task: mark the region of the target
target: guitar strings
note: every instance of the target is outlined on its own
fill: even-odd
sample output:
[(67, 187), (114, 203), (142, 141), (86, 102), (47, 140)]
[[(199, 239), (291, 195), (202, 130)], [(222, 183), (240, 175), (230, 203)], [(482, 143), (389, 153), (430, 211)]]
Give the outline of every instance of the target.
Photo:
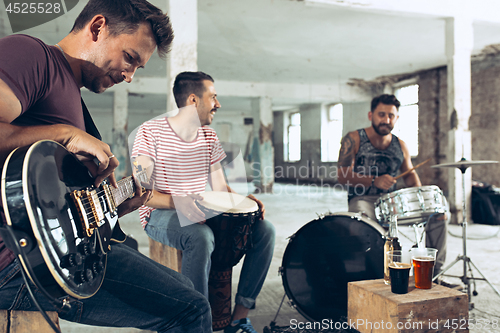
[[(123, 183), (126, 188), (133, 186), (133, 177), (128, 177), (117, 182), (119, 186), (118, 188), (111, 188), (112, 196), (115, 197), (117, 193), (123, 195), (123, 192), (120, 187)], [(83, 207), (86, 211), (86, 216), (90, 223), (97, 222), (96, 216), (93, 211), (91, 212), (87, 212), (87, 209), (92, 207), (89, 197), (87, 197), (81, 200)], [(106, 190), (101, 190), (95, 189), (95, 193), (99, 202), (103, 197), (106, 197)], [(135, 174), (140, 178), (146, 174), (145, 170)], [(122, 196), (120, 199), (126, 198), (126, 196)]]
[[(118, 185), (120, 186), (122, 183), (125, 184), (126, 187), (128, 185), (126, 184), (133, 185), (133, 180), (131, 176), (117, 182)], [(146, 171), (142, 171), (140, 173), (139, 171), (136, 175), (138, 178), (144, 178), (140, 181), (146, 181), (143, 176), (147, 175), (146, 174)], [(118, 191), (123, 192), (119, 189), (121, 188), (114, 189), (116, 188), (112, 188), (111, 190), (116, 193)], [(97, 192), (96, 193), (96, 194), (100, 194), (105, 193), (105, 190), (101, 190)]]
[[(134, 181), (130, 177), (119, 181), (118, 184), (120, 187), (123, 183), (125, 187), (132, 186)], [(87, 209), (92, 207), (89, 197), (87, 197), (81, 200), (81, 201), (85, 210), (87, 211)], [(92, 223), (93, 222), (97, 222), (97, 220), (94, 213), (92, 212), (87, 212), (86, 215), (87, 219)], [(106, 197), (106, 191), (104, 190), (99, 190), (101, 191), (96, 190), (95, 194), (97, 195), (98, 200), (104, 197)], [(119, 188), (113, 188), (111, 189), (113, 197), (117, 193), (121, 195), (123, 194), (123, 191)], [(146, 172), (142, 171), (139, 175), (139, 177)], [(127, 197), (128, 196), (123, 196), (120, 199)]]

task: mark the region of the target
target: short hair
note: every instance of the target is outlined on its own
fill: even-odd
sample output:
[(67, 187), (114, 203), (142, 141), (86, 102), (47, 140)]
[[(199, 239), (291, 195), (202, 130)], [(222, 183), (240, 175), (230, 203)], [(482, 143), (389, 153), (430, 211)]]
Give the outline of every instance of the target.
[(386, 94), (382, 94), (382, 95), (376, 97), (372, 99), (371, 104), (371, 112), (373, 112), (377, 107), (380, 103), (388, 105), (394, 105), (398, 111), (401, 104), (397, 98), (393, 95)]
[(201, 98), (205, 91), (205, 87), (203, 81), (207, 80), (213, 82), (214, 82), (213, 78), (209, 75), (203, 72), (200, 71), (196, 72), (183, 72), (178, 74), (175, 79), (173, 87), (173, 93), (177, 107), (181, 108), (185, 106), (187, 98), (193, 93), (197, 96)]
[(132, 34), (136, 32), (140, 24), (148, 22), (151, 26), (158, 50), (159, 56), (163, 58), (170, 50), (174, 35), (171, 23), (169, 17), (158, 8), (145, 0), (90, 0), (76, 19), (71, 32), (77, 32), (83, 29), (88, 22), (96, 15), (103, 15), (109, 28), (110, 35), (115, 36), (122, 34)]

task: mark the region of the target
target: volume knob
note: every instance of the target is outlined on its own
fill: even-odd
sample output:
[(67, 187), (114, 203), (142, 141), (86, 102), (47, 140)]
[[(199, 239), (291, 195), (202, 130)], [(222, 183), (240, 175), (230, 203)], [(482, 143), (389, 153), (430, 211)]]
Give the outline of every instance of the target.
[(99, 261), (95, 261), (92, 265), (92, 270), (94, 274), (95, 275), (99, 275), (102, 271), (103, 273), (104, 267), (104, 263), (102, 261), (98, 260)]
[(75, 273), (74, 280), (77, 284), (79, 284), (91, 281), (93, 280), (93, 274), (91, 270), (92, 269), (87, 268), (82, 271), (79, 271)]
[(95, 254), (96, 252), (95, 248), (92, 244), (88, 243), (83, 243), (79, 245), (78, 248), (81, 253), (86, 256), (88, 255)]

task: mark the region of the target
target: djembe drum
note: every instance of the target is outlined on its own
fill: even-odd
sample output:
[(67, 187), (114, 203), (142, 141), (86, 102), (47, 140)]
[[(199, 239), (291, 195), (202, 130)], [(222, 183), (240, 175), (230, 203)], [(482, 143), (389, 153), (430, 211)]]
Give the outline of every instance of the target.
[(212, 261), (208, 284), (209, 290), (209, 301), (212, 309), (213, 331), (225, 329), (231, 322), (231, 289), (232, 267), (239, 262), (248, 249), (252, 248), (252, 225), (259, 215), (259, 209), (256, 202), (246, 197), (236, 193), (220, 192), (202, 192), (203, 201), (197, 202), (199, 208), (206, 214), (207, 224), (213, 231), (215, 240), (215, 247), (211, 257)]

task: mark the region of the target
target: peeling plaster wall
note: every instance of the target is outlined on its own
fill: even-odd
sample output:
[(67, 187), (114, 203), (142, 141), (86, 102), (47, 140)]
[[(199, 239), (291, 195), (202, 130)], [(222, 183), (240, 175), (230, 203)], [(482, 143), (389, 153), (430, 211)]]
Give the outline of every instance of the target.
[[(417, 170), (423, 185), (437, 185), (447, 194), (448, 169), (430, 168), (431, 165), (451, 162), (447, 157), (447, 137), (450, 126), (447, 114), (447, 74), (446, 67), (440, 67), (412, 74), (418, 76), (419, 92), (419, 156), (413, 160), (414, 166), (432, 156), (432, 161)], [(489, 55), (472, 60), (472, 113), (469, 123), (472, 140), (472, 160), (500, 160), (500, 55)], [(316, 181), (335, 182), (337, 162), (321, 162), (321, 104), (303, 104), (300, 109), (302, 122), (302, 160), (297, 162), (286, 162), (283, 154), (284, 112), (274, 112), (274, 122), (272, 136), (275, 154), (275, 181)], [(229, 132), (227, 140), (239, 147), (245, 161), (245, 168), (248, 180), (252, 180), (252, 151), (254, 143), (258, 138), (253, 137), (253, 125), (244, 125), (244, 118), (253, 118), (253, 113), (244, 111), (223, 111), (219, 110), (211, 126), (220, 134)], [(344, 116), (343, 135), (359, 128), (370, 126), (367, 115), (371, 101), (366, 102), (344, 103)], [(107, 109), (89, 109), (103, 137), (104, 141), (111, 144), (112, 136), (112, 105)], [(472, 179), (500, 186), (500, 165), (477, 166), (472, 168)], [(143, 122), (161, 114), (164, 110), (130, 110), (128, 130), (132, 131)], [(404, 76), (412, 76), (411, 73)]]

